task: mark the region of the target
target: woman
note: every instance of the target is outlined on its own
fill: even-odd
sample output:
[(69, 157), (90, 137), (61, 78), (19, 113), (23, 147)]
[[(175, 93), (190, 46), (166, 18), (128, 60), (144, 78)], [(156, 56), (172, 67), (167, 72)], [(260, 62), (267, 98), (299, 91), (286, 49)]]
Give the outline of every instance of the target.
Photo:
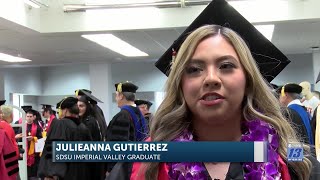
[[(182, 138), (186, 141), (258, 141), (270, 139), (268, 149), (269, 163), (199, 163), (186, 165), (182, 163), (150, 163), (146, 164), (134, 163), (130, 179), (144, 179), (148, 180), (161, 179), (176, 179), (188, 176), (192, 179), (273, 179), (309, 179), (311, 170), (313, 166), (310, 160), (315, 160), (305, 156), (303, 162), (288, 162), (288, 167), (285, 162), (287, 155), (287, 146), (289, 142), (298, 142), (294, 131), (281, 113), (279, 103), (270, 90), (259, 71), (250, 51), (243, 40), (231, 29), (215, 25), (207, 25), (197, 29), (189, 35), (183, 43), (172, 66), (166, 85), (166, 96), (155, 114), (151, 124), (150, 137), (152, 141), (177, 141)], [(264, 135), (256, 138), (251, 132), (257, 130)], [(195, 167), (199, 168), (192, 176), (188, 170)], [(175, 167), (184, 167), (187, 172)], [(313, 175), (313, 179), (320, 178)]]
[[(80, 97), (79, 97), (78, 101), (79, 115), (81, 122), (85, 124), (89, 130), (91, 134), (93, 142), (94, 141), (103, 141), (103, 133), (99, 125), (96, 114), (93, 109), (93, 105), (91, 103), (93, 100), (88, 96), (84, 95)], [(92, 179), (95, 179), (100, 180), (104, 179), (105, 174), (104, 171), (104, 163), (91, 163), (90, 167), (92, 174)]]
[(93, 110), (93, 107), (91, 103), (90, 105), (91, 100), (90, 97), (84, 95), (80, 97), (78, 102), (79, 112), (79, 117), (82, 122), (87, 126), (91, 133), (93, 141), (102, 141), (102, 133), (100, 129), (99, 125), (96, 119), (97, 119)]

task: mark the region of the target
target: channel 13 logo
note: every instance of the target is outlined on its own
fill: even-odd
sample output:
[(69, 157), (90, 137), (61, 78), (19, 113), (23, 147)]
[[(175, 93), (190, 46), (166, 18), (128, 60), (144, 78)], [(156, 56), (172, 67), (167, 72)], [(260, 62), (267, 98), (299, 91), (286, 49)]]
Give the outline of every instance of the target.
[(287, 149), (287, 160), (290, 161), (303, 161), (303, 156), (304, 158), (303, 151), (303, 145), (300, 143), (289, 143)]

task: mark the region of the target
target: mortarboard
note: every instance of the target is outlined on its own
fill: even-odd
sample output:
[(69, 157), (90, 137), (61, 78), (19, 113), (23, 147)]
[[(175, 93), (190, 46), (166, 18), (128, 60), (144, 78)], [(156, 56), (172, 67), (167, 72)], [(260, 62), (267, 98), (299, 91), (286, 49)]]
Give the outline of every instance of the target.
[(278, 88), (277, 91), (279, 93), (294, 93), (299, 94), (301, 93), (303, 88), (299, 85), (294, 83), (289, 83), (285, 85)]
[(0, 100), (0, 106), (4, 105), (6, 101), (7, 100)]
[(275, 90), (279, 88), (279, 86), (275, 84), (271, 83), (270, 84), (271, 88)]
[(317, 84), (320, 80), (320, 72), (319, 72), (316, 82)]
[(40, 104), (42, 105), (42, 109), (52, 109), (52, 105), (44, 104)]
[(30, 113), (34, 115), (36, 115), (38, 112), (39, 114), (39, 112), (33, 109), (27, 109), (26, 113)]
[(252, 54), (258, 65), (261, 73), (265, 79), (271, 82), (290, 62), (284, 54), (279, 50), (266, 38), (249, 22), (239, 13), (230, 5), (224, 0), (213, 0), (203, 11), (191, 24), (178, 38), (170, 47), (160, 58), (155, 64), (157, 68), (161, 70), (164, 74), (168, 75), (169, 73), (172, 57), (172, 50), (177, 52), (185, 39), (189, 33), (202, 26), (210, 24), (214, 24), (228, 27), (239, 34), (244, 40), (247, 44), (250, 49)]
[(88, 94), (92, 94), (92, 91), (85, 89), (77, 89), (79, 90), (75, 90), (76, 97), (77, 96), (79, 96)]
[[(85, 100), (87, 101), (91, 104), (97, 104), (97, 102), (103, 103), (103, 102), (91, 94), (93, 92), (86, 90), (81, 89), (76, 91), (76, 96), (81, 95), (79, 96), (85, 96), (84, 98), (80, 98), (82, 102), (83, 101)], [(78, 93), (78, 95), (77, 95), (77, 91)]]
[(28, 105), (26, 106), (21, 106), (22, 109), (26, 112), (32, 109), (32, 106)]
[(124, 82), (115, 84), (116, 91), (119, 92), (129, 92), (136, 93), (136, 92), (139, 87), (132, 83), (127, 81), (128, 82)]
[(134, 101), (137, 106), (144, 104), (147, 105), (148, 109), (149, 108), (151, 107), (153, 103), (150, 103), (152, 102), (145, 100), (141, 100), (139, 99)]
[(57, 104), (57, 109), (61, 109), (70, 108), (77, 104), (78, 100), (77, 98), (73, 97), (67, 97), (63, 99), (58, 103)]

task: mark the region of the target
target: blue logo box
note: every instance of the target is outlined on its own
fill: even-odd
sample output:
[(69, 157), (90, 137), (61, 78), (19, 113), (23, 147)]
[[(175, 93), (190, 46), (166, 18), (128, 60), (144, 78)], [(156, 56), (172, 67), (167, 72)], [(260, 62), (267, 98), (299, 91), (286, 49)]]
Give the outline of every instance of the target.
[(303, 151), (303, 145), (300, 143), (289, 143), (287, 149), (287, 160), (290, 161), (303, 161), (304, 156)]

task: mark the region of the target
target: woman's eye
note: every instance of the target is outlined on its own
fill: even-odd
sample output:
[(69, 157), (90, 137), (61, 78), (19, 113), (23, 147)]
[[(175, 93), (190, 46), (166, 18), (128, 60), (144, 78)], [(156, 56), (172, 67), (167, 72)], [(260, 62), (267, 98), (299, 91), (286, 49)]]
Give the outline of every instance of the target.
[(220, 67), (220, 69), (231, 69), (236, 67), (234, 64), (230, 63), (223, 63)]
[(201, 71), (202, 71), (202, 69), (197, 67), (191, 66), (192, 67), (187, 67), (186, 70), (187, 74), (191, 74), (198, 73)]

